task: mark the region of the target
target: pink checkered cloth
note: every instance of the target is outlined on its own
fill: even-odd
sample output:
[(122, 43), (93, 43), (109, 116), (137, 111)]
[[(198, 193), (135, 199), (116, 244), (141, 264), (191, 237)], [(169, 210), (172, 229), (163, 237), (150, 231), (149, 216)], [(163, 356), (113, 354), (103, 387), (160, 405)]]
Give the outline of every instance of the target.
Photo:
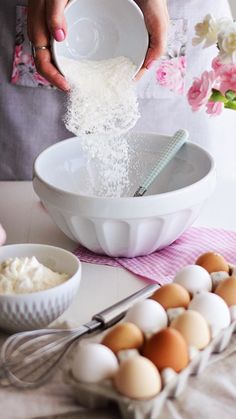
[(210, 251), (219, 252), (229, 263), (236, 264), (236, 232), (210, 228), (201, 228), (191, 227), (182, 236), (169, 246), (150, 255), (146, 256), (131, 258), (114, 258), (106, 256), (97, 255), (83, 247), (79, 246), (75, 251), (75, 255), (79, 257), (81, 261), (89, 263), (118, 267), (122, 267), (145, 280), (153, 281), (161, 285), (171, 282), (177, 271), (187, 264), (193, 264), (199, 255), (205, 252)]

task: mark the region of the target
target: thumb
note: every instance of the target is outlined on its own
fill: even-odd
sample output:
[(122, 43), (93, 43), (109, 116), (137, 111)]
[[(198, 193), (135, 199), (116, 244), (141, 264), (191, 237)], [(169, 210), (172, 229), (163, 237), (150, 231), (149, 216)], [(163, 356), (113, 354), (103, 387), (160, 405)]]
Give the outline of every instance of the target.
[(164, 30), (158, 32), (158, 36), (154, 36), (150, 35), (150, 42), (143, 66), (144, 67), (148, 69), (150, 68), (153, 61), (158, 59), (165, 53), (166, 49), (166, 31), (162, 31)]
[(67, 0), (49, 0), (51, 1), (46, 1), (46, 7), (47, 23), (49, 31), (51, 34), (55, 39), (55, 40), (59, 42), (64, 40), (66, 36), (66, 23), (64, 15), (64, 11), (65, 7), (69, 1)]

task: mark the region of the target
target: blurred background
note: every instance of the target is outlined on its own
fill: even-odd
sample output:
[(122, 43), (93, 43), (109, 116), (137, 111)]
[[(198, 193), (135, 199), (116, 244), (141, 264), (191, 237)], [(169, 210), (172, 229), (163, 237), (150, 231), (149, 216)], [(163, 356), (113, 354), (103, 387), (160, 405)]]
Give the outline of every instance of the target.
[(229, 0), (229, 2), (231, 6), (234, 18), (236, 19), (236, 0)]

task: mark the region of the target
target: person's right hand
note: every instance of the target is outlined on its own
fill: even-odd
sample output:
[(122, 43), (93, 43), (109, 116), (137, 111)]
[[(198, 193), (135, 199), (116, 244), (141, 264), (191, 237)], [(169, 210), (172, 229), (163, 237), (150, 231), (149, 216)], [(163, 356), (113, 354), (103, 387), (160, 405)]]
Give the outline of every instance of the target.
[(0, 225), (0, 246), (4, 244), (6, 240), (6, 233), (1, 224)]
[(28, 0), (28, 36), (34, 47), (41, 46), (47, 46), (47, 49), (40, 50), (36, 50), (35, 63), (37, 71), (43, 76), (52, 84), (64, 91), (68, 91), (70, 87), (68, 83), (62, 75), (54, 65), (50, 48), (50, 38), (52, 37), (59, 42), (64, 40), (67, 33), (66, 22), (64, 16), (64, 9), (69, 0)]

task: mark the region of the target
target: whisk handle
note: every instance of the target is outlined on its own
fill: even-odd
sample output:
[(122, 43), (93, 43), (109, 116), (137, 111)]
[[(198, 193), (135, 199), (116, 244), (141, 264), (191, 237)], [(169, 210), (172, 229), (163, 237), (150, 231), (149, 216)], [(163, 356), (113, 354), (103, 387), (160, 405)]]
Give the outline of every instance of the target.
[(152, 284), (147, 286), (136, 292), (130, 296), (115, 304), (101, 312), (93, 316), (92, 319), (102, 323), (103, 329), (109, 328), (123, 318), (127, 310), (135, 303), (152, 295), (157, 288), (160, 286), (156, 284)]

